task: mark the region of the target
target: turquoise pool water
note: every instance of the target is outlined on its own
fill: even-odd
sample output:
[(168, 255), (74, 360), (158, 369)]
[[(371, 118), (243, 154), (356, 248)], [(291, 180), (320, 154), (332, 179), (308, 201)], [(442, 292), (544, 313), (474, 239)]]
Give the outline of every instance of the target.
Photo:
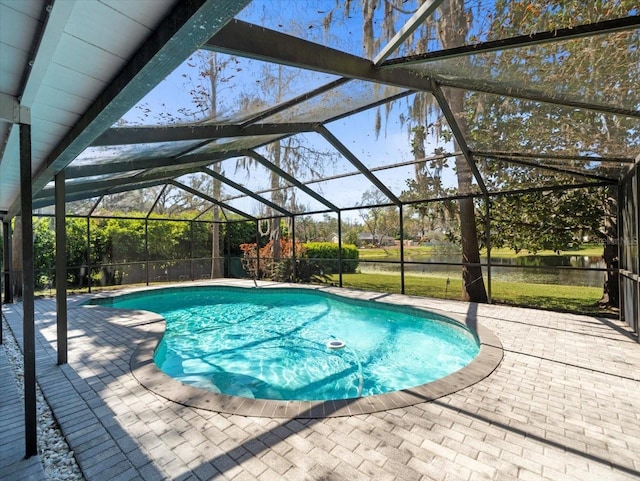
[(355, 300), (304, 289), (258, 289), (207, 287), (161, 289), (115, 298), (109, 302), (112, 307), (149, 310), (161, 314), (166, 320), (166, 331), (155, 352), (154, 362), (165, 373), (185, 383), (218, 393), (251, 398), (286, 400), (320, 400), (343, 399), (380, 394), (421, 385), (445, 376), (466, 366), (480, 351), (475, 335), (457, 323), (435, 314), (409, 308)]

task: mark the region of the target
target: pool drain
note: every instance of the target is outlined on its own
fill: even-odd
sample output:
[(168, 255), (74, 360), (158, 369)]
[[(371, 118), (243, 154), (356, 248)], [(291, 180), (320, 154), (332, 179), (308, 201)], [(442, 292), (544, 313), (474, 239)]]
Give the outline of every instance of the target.
[(335, 339), (337, 340), (332, 340), (328, 342), (327, 341), (326, 347), (330, 349), (341, 349), (345, 347), (346, 346), (345, 342)]

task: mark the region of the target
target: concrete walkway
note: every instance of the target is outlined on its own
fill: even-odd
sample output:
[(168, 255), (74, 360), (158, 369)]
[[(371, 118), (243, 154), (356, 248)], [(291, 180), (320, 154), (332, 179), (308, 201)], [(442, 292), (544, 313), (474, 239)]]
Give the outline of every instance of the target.
[[(169, 480), (316, 480), (320, 481), (365, 480), (561, 480), (598, 481), (640, 479), (640, 345), (619, 322), (606, 319), (509, 307), (412, 298), (412, 302), (436, 309), (474, 317), (500, 337), (505, 355), (497, 370), (475, 385), (433, 401), (378, 413), (323, 419), (273, 419), (217, 413), (173, 403), (143, 388), (132, 375), (128, 364), (135, 347), (144, 340), (148, 325), (156, 320), (148, 314), (79, 305), (86, 297), (69, 297), (69, 365), (55, 366), (55, 301), (36, 300), (38, 381), (88, 481)], [(21, 304), (3, 306), (3, 314), (19, 338), (21, 329)]]

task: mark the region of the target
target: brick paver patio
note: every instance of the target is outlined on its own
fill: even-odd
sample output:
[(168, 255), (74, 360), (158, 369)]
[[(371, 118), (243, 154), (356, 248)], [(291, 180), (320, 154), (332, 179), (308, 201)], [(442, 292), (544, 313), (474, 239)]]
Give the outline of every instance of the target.
[[(216, 413), (171, 402), (144, 388), (133, 377), (129, 365), (132, 354), (157, 316), (79, 305), (87, 296), (69, 297), (69, 365), (55, 366), (55, 301), (47, 299), (36, 300), (38, 383), (49, 401), (88, 481), (169, 480), (318, 480), (329, 481), (356, 480), (562, 480), (599, 481), (640, 479), (640, 345), (618, 321), (519, 308), (427, 299), (410, 300), (431, 308), (471, 316), (498, 336), (505, 352), (501, 364), (490, 376), (468, 388), (433, 401), (377, 413), (322, 419), (273, 419)], [(3, 305), (3, 313), (17, 337), (21, 336), (21, 304)]]

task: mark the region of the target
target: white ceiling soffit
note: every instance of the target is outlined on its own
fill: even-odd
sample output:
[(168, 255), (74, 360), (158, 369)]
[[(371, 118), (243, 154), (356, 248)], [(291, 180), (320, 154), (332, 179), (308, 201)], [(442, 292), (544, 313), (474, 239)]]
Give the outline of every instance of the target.
[(14, 134), (10, 145), (8, 141), (12, 130), (10, 122), (15, 120), (15, 116), (11, 111), (17, 103), (18, 96), (23, 74), (28, 64), (34, 36), (36, 36), (41, 22), (40, 18), (44, 7), (44, 0), (16, 1), (1, 0), (0, 5), (0, 101), (2, 105), (2, 115), (0, 119), (0, 212), (7, 209), (11, 201), (15, 197), (19, 184), (19, 173), (14, 162), (9, 162), (7, 158), (17, 156), (17, 135)]
[[(31, 109), (32, 139), (32, 170), (36, 172), (45, 158), (88, 108), (93, 101), (172, 7), (176, 0), (150, 0), (135, 2), (110, 2), (58, 0), (46, 11), (44, 0), (0, 0), (2, 26), (0, 30), (3, 62), (1, 89), (16, 97), (21, 94), (20, 104)], [(19, 196), (19, 156), (17, 128), (5, 133), (6, 148), (0, 160), (0, 211), (8, 210)], [(34, 59), (31, 50), (43, 20), (47, 22)], [(20, 80), (26, 70), (29, 74), (22, 93)], [(145, 18), (140, 17), (140, 3), (147, 7)], [(5, 58), (5, 52), (11, 52), (11, 57)]]
[[(103, 131), (108, 128), (199, 46), (247, 4), (249, 0), (203, 0), (187, 2), (176, 0), (56, 0), (48, 10), (43, 0), (0, 0), (0, 56), (2, 63), (0, 70), (0, 92), (18, 98), (22, 76), (31, 60), (31, 68), (22, 95), (22, 105), (31, 109), (32, 139), (32, 168), (34, 175), (34, 194), (48, 182), (54, 174), (70, 162)], [(0, 211), (15, 215), (18, 209), (19, 179), (18, 136), (4, 123), (0, 133), (0, 149), (6, 142), (6, 147), (0, 151)], [(35, 59), (30, 59), (31, 52), (42, 21), (46, 23)], [(173, 21), (163, 21), (170, 13)]]
[(0, 0), (0, 92), (14, 97), (18, 95), (24, 69), (28, 63), (34, 38), (39, 28), (44, 7), (44, 0)]

